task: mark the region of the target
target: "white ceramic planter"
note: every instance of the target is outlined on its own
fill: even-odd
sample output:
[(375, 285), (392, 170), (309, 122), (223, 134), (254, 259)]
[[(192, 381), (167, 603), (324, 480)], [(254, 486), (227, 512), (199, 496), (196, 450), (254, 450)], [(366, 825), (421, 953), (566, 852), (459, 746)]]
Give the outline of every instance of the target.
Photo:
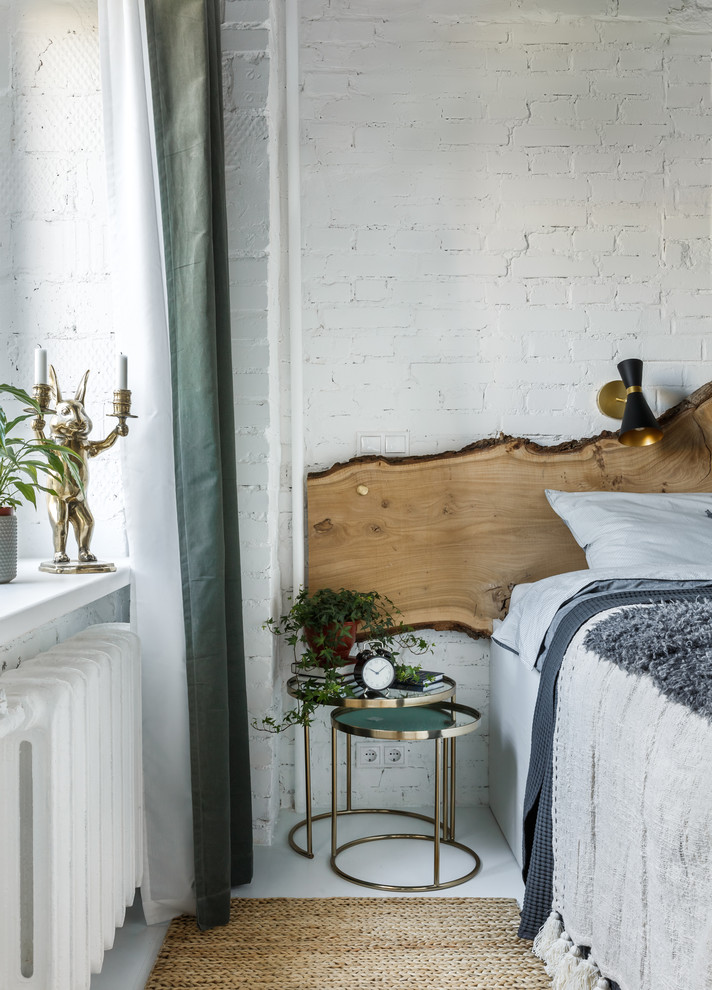
[(14, 511), (8, 515), (0, 515), (0, 583), (8, 583), (16, 577), (17, 571), (17, 518)]

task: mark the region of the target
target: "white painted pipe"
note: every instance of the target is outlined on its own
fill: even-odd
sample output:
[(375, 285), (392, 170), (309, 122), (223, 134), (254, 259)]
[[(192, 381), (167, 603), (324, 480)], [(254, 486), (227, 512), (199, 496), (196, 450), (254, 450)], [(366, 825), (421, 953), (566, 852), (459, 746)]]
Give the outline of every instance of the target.
[[(299, 74), (299, 0), (286, 0), (286, 46), (287, 190), (288, 212), (288, 285), (290, 364), (291, 431), (292, 580), (295, 595), (305, 579), (304, 404), (303, 387), (302, 276), (300, 149)], [(295, 740), (295, 809), (303, 813), (305, 787), (303, 735), (297, 730)]]

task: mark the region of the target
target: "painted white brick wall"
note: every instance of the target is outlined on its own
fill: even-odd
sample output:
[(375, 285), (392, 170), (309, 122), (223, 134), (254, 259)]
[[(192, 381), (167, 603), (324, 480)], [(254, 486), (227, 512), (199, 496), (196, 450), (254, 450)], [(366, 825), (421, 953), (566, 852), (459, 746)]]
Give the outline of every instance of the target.
[[(32, 386), (32, 348), (43, 342), (65, 388), (74, 388), (86, 367), (93, 369), (86, 402), (99, 436), (114, 424), (104, 418), (114, 385), (114, 355), (120, 348), (111, 331), (110, 273), (106, 253), (105, 168), (102, 129), (96, 0), (76, 0), (63, 4), (42, 0), (27, 6), (0, 0), (0, 314), (0, 379)], [(262, 621), (272, 610), (279, 586), (276, 536), (279, 475), (279, 419), (271, 409), (279, 409), (276, 346), (280, 325), (278, 255), (269, 258), (270, 212), (279, 217), (278, 141), (279, 87), (272, 74), (269, 0), (227, 0), (224, 6), (224, 83), (236, 384), (236, 441), (238, 445), (250, 707), (253, 715), (261, 715), (274, 703), (273, 639), (261, 630)], [(95, 546), (105, 555), (126, 553), (118, 451), (114, 449), (92, 463), (90, 495), (97, 522)], [(255, 782), (256, 840), (268, 842), (279, 802), (274, 739), (254, 733), (252, 757)], [(32, 556), (50, 555), (51, 533), (42, 507), (38, 513), (20, 510), (21, 552)], [(38, 637), (27, 642), (4, 644), (0, 662), (11, 663), (35, 650)], [(67, 628), (95, 621), (89, 612), (66, 619)], [(39, 632), (40, 640), (64, 635), (59, 627)], [(125, 617), (125, 604), (119, 603), (109, 617)], [(278, 223), (271, 237), (279, 244)], [(140, 396), (133, 397), (140, 414)]]
[[(98, 437), (114, 426), (105, 416), (114, 385), (114, 355), (121, 348), (111, 331), (110, 274), (106, 249), (105, 167), (102, 129), (96, 0), (75, 0), (62, 4), (41, 0), (29, 5), (0, 0), (0, 299), (0, 379), (31, 387), (33, 346), (44, 343), (66, 389), (74, 389), (87, 366), (92, 370), (86, 402)], [(224, 4), (225, 92), (228, 197), (235, 332), (236, 416), (244, 568), (245, 608), (251, 711), (260, 716), (273, 704), (275, 673), (273, 666), (274, 643), (260, 628), (278, 594), (276, 523), (279, 479), (278, 422), (269, 405), (277, 409), (278, 375), (270, 376), (280, 318), (278, 277), (267, 278), (276, 263), (268, 253), (270, 211), (280, 214), (275, 197), (278, 126), (268, 127), (268, 100), (275, 120), (279, 116), (278, 83), (271, 83), (269, 0), (229, 0)], [(116, 448), (92, 462), (90, 498), (97, 521), (95, 548), (106, 556), (126, 553), (120, 478), (120, 451)], [(268, 842), (279, 802), (273, 739), (255, 733), (253, 743), (256, 837)], [(51, 532), (42, 506), (36, 514), (27, 508), (20, 511), (21, 553), (31, 556), (50, 556)], [(28, 643), (5, 645), (0, 661), (34, 649), (36, 638)], [(88, 612), (76, 621), (94, 621)], [(133, 398), (140, 415), (140, 395)]]
[[(89, 389), (89, 408), (97, 429), (102, 429), (102, 401), (111, 387), (113, 341), (108, 333), (108, 286), (103, 250), (103, 182), (95, 4), (78, 2), (62, 5), (38, 2), (28, 6), (0, 0), (0, 380), (32, 389), (33, 346), (45, 342), (60, 375), (60, 384), (76, 384), (88, 365), (95, 373)], [(129, 589), (123, 589), (13, 641), (0, 644), (0, 671), (11, 668), (97, 622), (129, 621)], [(111, 459), (92, 473), (92, 504), (97, 520), (97, 543), (106, 554), (125, 554), (118, 461)], [(37, 513), (24, 508), (18, 512), (21, 554), (40, 557), (52, 555), (51, 531), (42, 505)]]
[[(40, 343), (46, 346), (63, 390), (73, 393), (87, 367), (91, 369), (86, 402), (96, 438), (106, 435), (115, 423), (106, 416), (115, 382), (115, 353), (119, 349), (111, 329), (110, 281), (106, 251), (106, 208), (96, 0), (74, 0), (61, 4), (43, 0), (30, 4), (0, 3), (0, 138), (0, 378), (30, 390), (33, 383), (33, 348)], [(89, 498), (97, 522), (93, 547), (100, 557), (126, 554), (119, 448), (115, 448), (92, 462)], [(18, 512), (21, 555), (51, 557), (53, 538), (43, 505), (37, 512), (24, 507)]]
[[(501, 431), (552, 442), (614, 427), (594, 407), (597, 388), (615, 375), (615, 361), (637, 355), (645, 360), (647, 389), (659, 411), (712, 377), (710, 231), (710, 25), (694, 4), (672, 13), (667, 2), (527, 4), (488, 3), (356, 0), (301, 0), (305, 368), (307, 465), (316, 470), (355, 455), (355, 432), (409, 429), (412, 453), (440, 452)], [(470, 742), (457, 783), (461, 801), (486, 801), (488, 648), (456, 634), (436, 634), (436, 661), (457, 677), (460, 699), (484, 710), (483, 731)], [(357, 798), (369, 800), (381, 789), (396, 803), (421, 803), (426, 774), (387, 770), (376, 780), (371, 769), (356, 776)], [(317, 801), (327, 803), (327, 738), (315, 732)], [(291, 776), (288, 752), (282, 768), (283, 792), (288, 800)]]
[[(282, 330), (280, 228), (281, 205), (280, 174), (281, 157), (280, 122), (282, 115), (279, 4), (272, 9), (269, 0), (225, 0), (222, 32), (228, 209), (238, 483), (249, 714), (251, 723), (279, 707), (281, 673), (276, 669), (276, 641), (261, 625), (278, 608), (280, 583), (279, 548), (280, 455), (279, 340)], [(272, 734), (251, 730), (254, 836), (257, 843), (270, 843), (279, 808), (278, 742)]]
[[(501, 430), (552, 441), (608, 427), (594, 409), (594, 394), (621, 356), (643, 356), (653, 397), (661, 409), (711, 376), (709, 242), (709, 35), (685, 8), (674, 19), (663, 0), (619, 0), (615, 18), (608, 2), (527, 7), (527, 16), (494, 0), (472, 7), (459, 0), (331, 1), (302, 0), (304, 272), (308, 467), (320, 468), (353, 455), (356, 430), (410, 429), (413, 453), (434, 453)], [(45, 340), (64, 378), (74, 384), (88, 364), (93, 368), (92, 410), (111, 394), (114, 345), (110, 327), (94, 0), (22, 5), (0, 0), (0, 247), (1, 377), (30, 383), (31, 347)], [(223, 39), (237, 433), (250, 709), (255, 718), (288, 702), (280, 694), (288, 661), (260, 626), (280, 607), (279, 576), (290, 574), (288, 354), (283, 301), (284, 194), (282, 5), (268, 0), (225, 0)], [(458, 679), (460, 700), (483, 708), (485, 730), (461, 748), (460, 798), (486, 802), (487, 645), (453, 634), (436, 634), (437, 656)], [(292, 741), (252, 734), (256, 838), (269, 842), (279, 806), (292, 801)], [(364, 770), (355, 777), (357, 799), (420, 803), (429, 767), (380, 775)], [(107, 494), (106, 518), (123, 530), (107, 460), (91, 476), (95, 511)], [(316, 801), (326, 803), (327, 737), (315, 732)], [(37, 517), (33, 547), (44, 553), (47, 523)]]

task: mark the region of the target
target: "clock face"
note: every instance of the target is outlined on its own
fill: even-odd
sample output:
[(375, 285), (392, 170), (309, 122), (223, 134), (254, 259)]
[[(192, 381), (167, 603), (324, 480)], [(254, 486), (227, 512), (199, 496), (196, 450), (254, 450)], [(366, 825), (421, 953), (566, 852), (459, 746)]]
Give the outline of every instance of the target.
[(379, 654), (375, 654), (361, 660), (357, 665), (354, 672), (357, 679), (361, 681), (365, 688), (376, 691), (381, 691), (391, 686), (395, 679), (395, 670), (393, 662), (387, 657)]

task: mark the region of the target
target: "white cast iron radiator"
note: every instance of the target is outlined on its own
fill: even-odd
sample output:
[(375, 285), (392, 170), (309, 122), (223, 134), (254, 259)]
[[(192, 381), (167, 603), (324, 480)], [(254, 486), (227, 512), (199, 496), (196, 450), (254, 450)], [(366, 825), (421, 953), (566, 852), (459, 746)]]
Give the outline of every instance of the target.
[(90, 986), (90, 972), (98, 972), (142, 876), (142, 809), (140, 655), (138, 638), (123, 623), (91, 626), (77, 636), (0, 675), (0, 986), (5, 990), (83, 990)]

